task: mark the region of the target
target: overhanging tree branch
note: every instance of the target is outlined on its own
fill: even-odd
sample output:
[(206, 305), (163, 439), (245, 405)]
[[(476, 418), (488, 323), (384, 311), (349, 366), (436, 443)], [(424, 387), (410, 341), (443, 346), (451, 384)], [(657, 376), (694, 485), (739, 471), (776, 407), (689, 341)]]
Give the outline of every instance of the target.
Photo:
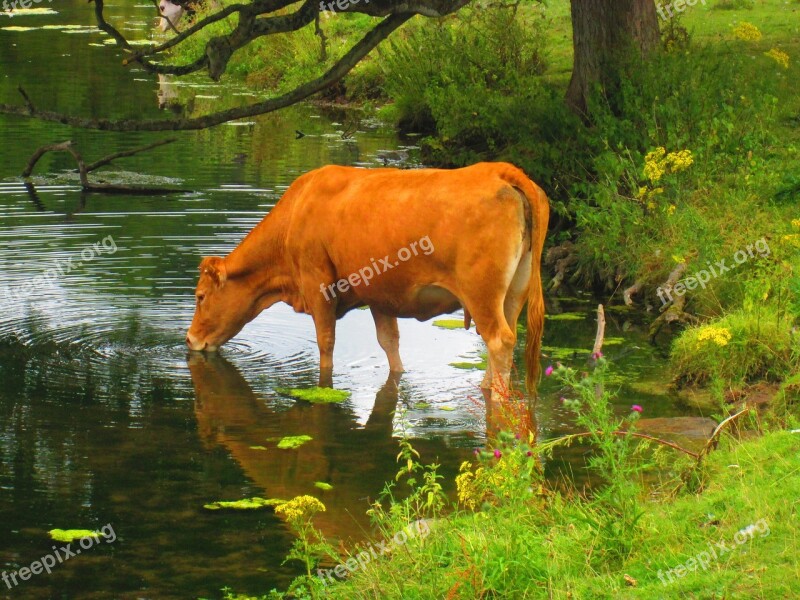
[(285, 94), (246, 106), (234, 108), (195, 118), (138, 120), (132, 119), (115, 120), (86, 118), (36, 109), (30, 101), (26, 106), (0, 104), (0, 113), (59, 123), (76, 127), (109, 131), (168, 131), (204, 129), (230, 121), (265, 114), (297, 103), (322, 90), (338, 81), (383, 40), (412, 17), (414, 13), (402, 13), (389, 16), (371, 30), (358, 42), (332, 67), (320, 77), (304, 84)]

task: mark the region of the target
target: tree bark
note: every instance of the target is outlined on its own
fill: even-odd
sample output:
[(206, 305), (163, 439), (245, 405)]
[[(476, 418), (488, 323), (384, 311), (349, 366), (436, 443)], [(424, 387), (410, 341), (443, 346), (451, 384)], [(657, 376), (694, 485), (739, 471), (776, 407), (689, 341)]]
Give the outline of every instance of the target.
[(571, 8), (573, 31), (574, 63), (572, 77), (566, 96), (568, 104), (579, 114), (586, 116), (588, 99), (593, 87), (598, 83), (612, 96), (619, 73), (620, 61), (634, 52), (644, 57), (658, 46), (659, 40), (658, 19), (654, 0), (571, 0)]

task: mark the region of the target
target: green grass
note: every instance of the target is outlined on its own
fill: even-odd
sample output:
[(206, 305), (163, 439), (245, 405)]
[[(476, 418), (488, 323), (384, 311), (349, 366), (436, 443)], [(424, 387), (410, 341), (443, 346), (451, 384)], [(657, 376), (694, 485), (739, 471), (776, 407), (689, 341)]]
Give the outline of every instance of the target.
[[(800, 533), (796, 511), (800, 488), (800, 434), (781, 431), (744, 443), (725, 442), (724, 448), (711, 455), (705, 468), (706, 487), (701, 493), (680, 495), (677, 499), (644, 504), (640, 533), (634, 541), (630, 555), (623, 561), (607, 564), (600, 559), (596, 536), (588, 527), (580, 507), (566, 497), (552, 496), (544, 504), (537, 502), (520, 512), (518, 505), (455, 515), (436, 523), (423, 543), (411, 545), (356, 572), (350, 580), (329, 589), (329, 598), (365, 598), (406, 599), (495, 597), (508, 598), (767, 598), (795, 597), (800, 591), (800, 565), (795, 559)], [(705, 560), (710, 547), (723, 542), (731, 549), (723, 555)], [(742, 544), (737, 544), (737, 532), (751, 525), (755, 526)], [(696, 565), (679, 578), (676, 566)], [(689, 560), (699, 555), (706, 566), (705, 570)], [(626, 575), (636, 580), (635, 588), (626, 584)]]

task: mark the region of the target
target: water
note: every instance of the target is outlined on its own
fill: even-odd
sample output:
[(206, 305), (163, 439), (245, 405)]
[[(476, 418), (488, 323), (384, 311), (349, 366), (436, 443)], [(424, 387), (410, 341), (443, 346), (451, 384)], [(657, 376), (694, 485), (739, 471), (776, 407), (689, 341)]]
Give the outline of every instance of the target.
[[(226, 253), (267, 213), (296, 176), (327, 163), (374, 166), (401, 156), (405, 166), (416, 166), (415, 142), (354, 111), (328, 111), (302, 106), (276, 114), (207, 131), (176, 134), (177, 142), (116, 163), (90, 176), (97, 181), (176, 186), (182, 193), (155, 197), (88, 195), (81, 193), (69, 154), (48, 154), (39, 164), (31, 187), (18, 177), (31, 153), (42, 144), (73, 139), (87, 161), (162, 139), (164, 135), (99, 133), (20, 119), (0, 118), (0, 571), (15, 571), (52, 551), (49, 529), (113, 527), (117, 537), (9, 590), (0, 582), (0, 596), (11, 598), (161, 598), (216, 597), (224, 585), (252, 594), (287, 585), (297, 566), (280, 564), (293, 540), (284, 523), (267, 510), (251, 513), (211, 512), (203, 504), (254, 496), (287, 498), (305, 493), (319, 496), (329, 508), (316, 522), (332, 538), (353, 541), (370, 534), (364, 511), (395, 472), (400, 419), (392, 411), (403, 409), (407, 429), (426, 462), (437, 460), (450, 483), (461, 460), (485, 440), (486, 426), (478, 388), (483, 372), (453, 368), (449, 362), (477, 362), (484, 347), (474, 331), (445, 330), (414, 321), (401, 321), (401, 351), (408, 374), (391, 379), (368, 311), (354, 311), (338, 323), (334, 385), (353, 394), (342, 406), (313, 406), (286, 399), (276, 389), (316, 384), (318, 353), (311, 319), (280, 304), (259, 316), (215, 357), (188, 357), (183, 340), (194, 308), (193, 289), (201, 256)], [(92, 22), (91, 9), (78, 0), (40, 6), (55, 13), (0, 17), (0, 99), (18, 102), (17, 84), (23, 86), (38, 107), (82, 115), (154, 118), (169, 113), (193, 114), (254, 99), (252, 93), (231, 81), (216, 84), (200, 79), (170, 84), (120, 64), (121, 55), (100, 34), (81, 27)], [(644, 342), (644, 317), (635, 313), (609, 313), (607, 354), (615, 360), (620, 392), (618, 410), (624, 414), (633, 402), (643, 405), (648, 417), (683, 414), (663, 392), (663, 356)], [(546, 345), (552, 359), (583, 366), (594, 336), (594, 301), (587, 295), (548, 305), (552, 313), (575, 312), (574, 320), (548, 319)], [(535, 414), (541, 436), (550, 437), (574, 430), (552, 382), (546, 382)], [(146, 39), (151, 32), (151, 5), (110, 6), (109, 12), (128, 35)], [(295, 452), (276, 449), (274, 437), (308, 434), (314, 439)], [(571, 451), (547, 466), (550, 471), (580, 461), (580, 451)], [(655, 382), (647, 389), (626, 385), (632, 379)], [(318, 480), (334, 485), (325, 493), (313, 486)], [(54, 268), (59, 275), (42, 280)]]

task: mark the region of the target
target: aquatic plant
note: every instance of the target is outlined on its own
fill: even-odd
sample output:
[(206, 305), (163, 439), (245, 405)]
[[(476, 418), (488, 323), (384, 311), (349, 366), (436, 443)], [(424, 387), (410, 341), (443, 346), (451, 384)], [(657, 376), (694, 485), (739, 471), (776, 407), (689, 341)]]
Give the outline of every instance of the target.
[(203, 505), (206, 510), (218, 510), (222, 509), (239, 510), (256, 510), (271, 507), (276, 507), (286, 502), (286, 500), (276, 499), (266, 499), (259, 497), (253, 497), (232, 501), (217, 501)]
[(298, 448), (309, 441), (313, 439), (311, 436), (305, 435), (300, 435), (298, 436), (286, 436), (280, 439), (277, 445), (278, 449), (294, 449)]
[(101, 533), (97, 531), (82, 529), (70, 529), (66, 530), (62, 529), (53, 529), (48, 532), (51, 538), (56, 541), (63, 542), (69, 542), (88, 537), (92, 537), (98, 539), (101, 535)]
[(440, 328), (453, 330), (460, 329), (464, 329), (464, 321), (456, 319), (441, 319), (433, 321), (433, 325)]
[(311, 388), (279, 388), (275, 390), (280, 394), (290, 396), (296, 399), (308, 402), (321, 404), (334, 403), (340, 403), (350, 398), (351, 392), (343, 390), (336, 390), (331, 388), (313, 387)]

